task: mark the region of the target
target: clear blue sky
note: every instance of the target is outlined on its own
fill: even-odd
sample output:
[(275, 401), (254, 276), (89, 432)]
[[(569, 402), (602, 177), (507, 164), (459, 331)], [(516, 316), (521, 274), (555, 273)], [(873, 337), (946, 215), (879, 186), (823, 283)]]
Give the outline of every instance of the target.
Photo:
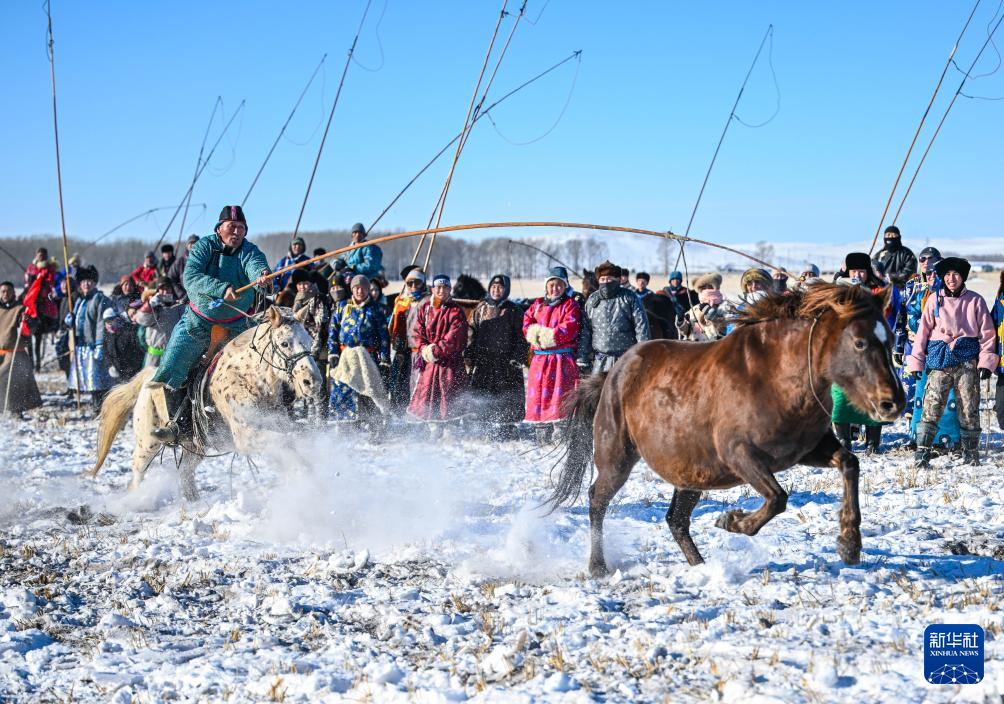
[[(564, 119), (548, 137), (530, 146), (513, 146), (499, 137), (486, 118), (477, 125), (458, 167), (444, 218), (445, 224), (514, 219), (562, 219), (683, 231), (721, 129), (765, 28), (775, 24), (773, 61), (782, 95), (778, 118), (759, 130), (732, 125), (691, 234), (724, 242), (860, 239), (873, 233), (906, 148), (970, 6), (970, 2), (593, 2), (532, 0), (512, 43), (488, 101), (577, 49), (584, 50), (577, 84)], [(316, 81), (246, 208), (252, 233), (293, 228), (327, 114), (365, 2), (53, 2), (66, 223), (72, 235), (95, 236), (147, 208), (178, 203), (189, 183), (206, 123), (218, 94), (229, 113), (245, 98), (245, 112), (197, 185), (194, 200), (209, 202), (211, 212), (192, 229), (207, 233), (221, 204), (239, 201), (317, 61), (328, 52), (323, 95)], [(460, 129), (501, 2), (484, 0), (421, 3), (375, 0), (357, 49), (358, 60), (375, 72), (351, 65), (305, 217), (303, 230), (337, 228), (372, 219), (430, 156)], [(0, 13), (0, 63), (5, 107), (0, 112), (0, 148), (6, 172), (0, 194), (0, 237), (59, 231), (44, 11), (38, 2), (8, 2)], [(1000, 236), (1004, 210), (1004, 103), (958, 99), (900, 220), (906, 239)], [(510, 140), (532, 140), (554, 123), (576, 72), (572, 62), (491, 113)], [(449, 164), (444, 158), (392, 210), (383, 225), (410, 229), (425, 226)], [(738, 110), (747, 121), (762, 121), (774, 110), (775, 96), (765, 52)], [(999, 2), (984, 0), (956, 57), (964, 68), (972, 61)], [(157, 239), (169, 212), (122, 229), (122, 234)], [(970, 84), (966, 92), (1004, 96), (1004, 70)], [(929, 134), (962, 77), (952, 69), (924, 134)], [(990, 49), (978, 69), (988, 72), (998, 61)]]

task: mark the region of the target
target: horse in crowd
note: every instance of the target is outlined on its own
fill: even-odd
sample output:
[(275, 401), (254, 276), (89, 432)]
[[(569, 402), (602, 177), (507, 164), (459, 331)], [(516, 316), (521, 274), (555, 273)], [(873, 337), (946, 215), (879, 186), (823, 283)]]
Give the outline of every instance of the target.
[[(225, 344), (205, 375), (197, 373), (189, 386), (199, 390), (195, 395), (192, 428), (180, 439), (181, 453), (179, 468), (182, 492), (186, 499), (195, 500), (198, 495), (193, 472), (201, 462), (208, 447), (250, 456), (263, 448), (288, 446), (285, 435), (276, 431), (274, 412), (286, 413), (283, 399), (291, 395), (314, 403), (323, 380), (316, 363), (310, 353), (312, 340), (300, 322), (307, 309), (294, 316), (289, 309), (274, 306), (267, 309), (261, 322)], [(164, 446), (151, 432), (168, 421), (165, 408), (159, 408), (153, 391), (145, 385), (156, 369), (147, 367), (127, 383), (114, 388), (103, 401), (99, 421), (96, 463), (89, 476), (96, 476), (106, 458), (115, 438), (132, 415), (135, 446), (132, 455), (132, 489), (138, 488), (149, 466)], [(208, 397), (203, 399), (203, 386)]]
[[(552, 509), (577, 498), (587, 470), (594, 462), (598, 473), (588, 493), (591, 534), (590, 572), (596, 577), (606, 573), (603, 545), (603, 521), (609, 502), (624, 484), (640, 458), (675, 488), (665, 521), (690, 565), (704, 561), (690, 535), (691, 515), (703, 492), (748, 484), (765, 499), (756, 511), (730, 510), (718, 518), (716, 525), (728, 531), (752, 536), (787, 506), (787, 494), (773, 475), (796, 464), (840, 469), (845, 491), (840, 516), (839, 555), (847, 565), (859, 563), (861, 547), (857, 458), (840, 444), (831, 429), (829, 386), (839, 384), (853, 404), (883, 422), (898, 419), (906, 400), (892, 363), (892, 334), (883, 316), (885, 298), (862, 288), (819, 283), (784, 295), (771, 295), (746, 309), (732, 334), (713, 342), (650, 341), (633, 346), (608, 372), (587, 377), (569, 400), (564, 459), (557, 484), (548, 502)], [(699, 389), (699, 393), (680, 395), (680, 388)]]

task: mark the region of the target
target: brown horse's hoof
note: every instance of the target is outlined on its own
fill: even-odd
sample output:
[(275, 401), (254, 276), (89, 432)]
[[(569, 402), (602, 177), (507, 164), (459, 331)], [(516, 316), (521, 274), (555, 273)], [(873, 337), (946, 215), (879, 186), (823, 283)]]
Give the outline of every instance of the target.
[(848, 539), (841, 536), (838, 537), (837, 546), (838, 553), (844, 563), (848, 565), (856, 565), (860, 563), (861, 544), (860, 539), (854, 540)]
[(746, 514), (740, 510), (731, 510), (719, 516), (715, 523), (716, 526), (730, 532), (740, 532), (737, 525), (741, 519), (745, 517)]

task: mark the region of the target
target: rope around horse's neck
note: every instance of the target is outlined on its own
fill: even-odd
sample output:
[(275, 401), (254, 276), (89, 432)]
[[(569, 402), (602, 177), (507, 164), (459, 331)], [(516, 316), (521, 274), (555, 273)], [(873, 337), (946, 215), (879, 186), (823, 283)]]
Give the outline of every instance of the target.
[(815, 382), (813, 372), (813, 365), (812, 346), (814, 331), (819, 320), (820, 316), (817, 315), (811, 324), (808, 338), (807, 351), (808, 373), (810, 389), (814, 398), (819, 406), (827, 416), (831, 415), (831, 410), (827, 409), (817, 394), (815, 387)]

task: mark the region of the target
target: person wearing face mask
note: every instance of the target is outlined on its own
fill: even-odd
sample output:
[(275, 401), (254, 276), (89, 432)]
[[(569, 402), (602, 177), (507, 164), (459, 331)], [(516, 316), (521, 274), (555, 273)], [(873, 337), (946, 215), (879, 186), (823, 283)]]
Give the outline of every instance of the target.
[(727, 316), (732, 312), (720, 290), (723, 276), (716, 272), (708, 272), (695, 279), (694, 285), (698, 292), (698, 302), (688, 311), (679, 327), (681, 337), (694, 341), (713, 341), (725, 335), (727, 327)]
[(497, 439), (507, 440), (515, 437), (515, 425), (523, 419), (525, 394), (522, 371), (527, 359), (528, 345), (522, 333), (522, 312), (509, 298), (511, 285), (509, 276), (498, 274), (491, 278), (485, 299), (478, 303), (472, 314), (470, 342), (465, 353), (465, 359), (472, 368), (471, 389), (483, 406), (483, 412), (478, 413)]
[(900, 229), (893, 225), (886, 228), (884, 235), (884, 247), (877, 253), (876, 258), (885, 266), (886, 274), (894, 285), (901, 287), (918, 272), (918, 260), (914, 253), (902, 244)]
[(594, 373), (608, 371), (619, 358), (633, 345), (650, 339), (650, 334), (647, 315), (639, 298), (634, 292), (621, 286), (621, 268), (606, 260), (596, 268), (600, 289), (588, 298), (584, 307), (582, 332), (579, 342), (577, 363), (581, 371), (590, 370)]
[(106, 309), (114, 309), (114, 303), (97, 288), (98, 272), (94, 266), (83, 266), (78, 269), (78, 293), (74, 300), (74, 311), (66, 323), (75, 326), (75, 350), (72, 350), (69, 389), (78, 389), (82, 392), (89, 392), (95, 409), (99, 408), (104, 396), (113, 384), (109, 371), (109, 363), (104, 354), (103, 340), (105, 329), (102, 316)]
[[(552, 267), (545, 282), (545, 295), (532, 303), (523, 316), (522, 331), (533, 352), (527, 384), (524, 421), (535, 426), (538, 440), (543, 443), (551, 439), (556, 423), (564, 418), (563, 399), (578, 387), (579, 375), (575, 360), (577, 344), (581, 344), (582, 308), (568, 293), (568, 282), (561, 267)], [(589, 296), (587, 302), (600, 295), (597, 291)], [(614, 279), (614, 286), (619, 288), (619, 279)]]
[(426, 282), (426, 275), (418, 265), (410, 265), (401, 270), (401, 276), (405, 283), (404, 291), (396, 296), (392, 305), (389, 324), (390, 342), (393, 354), (389, 377), (391, 404), (393, 409), (400, 412), (405, 410), (410, 402), (415, 383), (419, 375), (418, 341), (414, 336), (414, 327), (419, 304), (431, 297)]
[(452, 298), (452, 285), (449, 276), (438, 274), (432, 278), (432, 298), (418, 305), (413, 333), (417, 349), (418, 377), (407, 413), (413, 420), (443, 422), (456, 420), (465, 414), (462, 394), (466, 390), (468, 379), (462, 355), (467, 346), (469, 326), (463, 309)]
[[(182, 419), (185, 399), (184, 386), (192, 367), (209, 348), (213, 326), (223, 327), (231, 338), (257, 324), (249, 316), (254, 314), (256, 293), (272, 292), (272, 282), (264, 278), (270, 273), (267, 260), (259, 248), (247, 239), (247, 222), (241, 206), (234, 205), (223, 208), (213, 234), (201, 238), (191, 249), (184, 273), (184, 285), (189, 299), (183, 316), (174, 328), (156, 372), (147, 387), (156, 393), (163, 389), (165, 403), (171, 420), (153, 432), (154, 437), (165, 443), (177, 443), (180, 426), (174, 419)], [(237, 290), (250, 284), (255, 285), (238, 294)]]
[(969, 261), (956, 257), (948, 257), (938, 262), (934, 267), (944, 285), (943, 289), (932, 293), (925, 305), (912, 351), (907, 360), (907, 369), (918, 377), (927, 372), (922, 421), (918, 426), (915, 466), (929, 467), (938, 422), (947, 402), (949, 391), (955, 389), (964, 462), (979, 465), (980, 422), (979, 418), (980, 380), (989, 379), (1001, 361), (996, 348), (996, 335), (991, 314), (983, 297), (965, 287), (970, 270)]
[(771, 290), (775, 293), (782, 294), (788, 291), (788, 283), (789, 275), (787, 270), (783, 269), (775, 270), (772, 274), (772, 285)]

